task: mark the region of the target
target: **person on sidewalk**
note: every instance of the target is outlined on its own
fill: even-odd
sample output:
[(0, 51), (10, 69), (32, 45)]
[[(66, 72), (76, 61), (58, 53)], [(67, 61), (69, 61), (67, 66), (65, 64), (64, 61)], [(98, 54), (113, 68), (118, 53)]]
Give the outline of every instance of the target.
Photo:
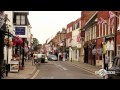
[(33, 66), (34, 60), (33, 56), (34, 52), (30, 52), (32, 53), (30, 54), (31, 56), (32, 64)]
[(105, 68), (108, 72), (108, 65), (110, 61), (109, 57), (106, 55), (105, 56)]

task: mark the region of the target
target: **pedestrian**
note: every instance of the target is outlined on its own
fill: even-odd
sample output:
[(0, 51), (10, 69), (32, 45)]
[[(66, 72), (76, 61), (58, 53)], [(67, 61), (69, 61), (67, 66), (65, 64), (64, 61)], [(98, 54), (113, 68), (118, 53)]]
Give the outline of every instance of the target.
[(31, 52), (30, 56), (31, 54), (32, 64), (33, 66), (34, 61), (33, 56), (34, 52)]
[(106, 55), (105, 56), (105, 68), (108, 72), (108, 65), (110, 61), (109, 57)]

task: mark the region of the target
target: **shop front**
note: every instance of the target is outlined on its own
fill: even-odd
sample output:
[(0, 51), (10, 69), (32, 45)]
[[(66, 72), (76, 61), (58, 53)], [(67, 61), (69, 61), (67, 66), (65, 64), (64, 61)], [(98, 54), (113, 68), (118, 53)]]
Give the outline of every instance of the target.
[(110, 58), (109, 69), (112, 65), (112, 61), (114, 57), (114, 39), (112, 38), (108, 38), (110, 39), (106, 39), (106, 55)]

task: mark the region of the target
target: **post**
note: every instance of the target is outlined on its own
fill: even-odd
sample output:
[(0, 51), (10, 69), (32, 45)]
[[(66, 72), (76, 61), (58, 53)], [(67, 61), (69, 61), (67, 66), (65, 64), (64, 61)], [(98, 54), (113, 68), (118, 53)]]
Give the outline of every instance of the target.
[(7, 50), (7, 57), (6, 70), (6, 76), (8, 76), (8, 67), (9, 69), (8, 64), (9, 52), (9, 28), (8, 30), (8, 37)]
[(105, 70), (105, 60), (106, 48), (105, 38), (104, 36), (102, 45), (103, 47), (103, 64)]
[(25, 38), (23, 38), (23, 43), (22, 48), (23, 46), (22, 55), (22, 69), (24, 66), (24, 53), (25, 55), (24, 50), (25, 42)]
[(4, 11), (0, 11), (0, 79), (2, 79), (2, 74), (3, 74), (2, 70), (3, 66), (2, 68), (3, 64), (4, 54), (4, 33), (2, 29), (1, 29), (3, 25), (4, 27), (4, 17), (5, 19)]
[(2, 79), (2, 69), (4, 56), (4, 49), (3, 51), (4, 45), (4, 36), (0, 28), (0, 79)]
[[(116, 17), (115, 18), (115, 25), (114, 32), (115, 30), (114, 42), (115, 42), (114, 46), (115, 50), (114, 51), (115, 56), (116, 56), (116, 52), (118, 51), (116, 49), (117, 45), (116, 47), (117, 41), (116, 43), (117, 35), (117, 25), (118, 27), (117, 23), (118, 25), (117, 21), (117, 17)], [(117, 16), (117, 12), (115, 12), (116, 15)]]

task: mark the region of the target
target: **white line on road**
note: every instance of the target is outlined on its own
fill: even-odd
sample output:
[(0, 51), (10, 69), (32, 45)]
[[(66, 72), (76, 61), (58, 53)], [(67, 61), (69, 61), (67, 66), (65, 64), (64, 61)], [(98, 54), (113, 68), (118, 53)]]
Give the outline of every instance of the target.
[(37, 76), (39, 72), (39, 70), (37, 70), (33, 77), (29, 78), (31, 79), (35, 79), (36, 75)]
[(42, 79), (54, 79), (54, 77), (42, 77)]
[(63, 69), (64, 70), (68, 70), (68, 69), (62, 66), (63, 65), (55, 64), (56, 66)]

